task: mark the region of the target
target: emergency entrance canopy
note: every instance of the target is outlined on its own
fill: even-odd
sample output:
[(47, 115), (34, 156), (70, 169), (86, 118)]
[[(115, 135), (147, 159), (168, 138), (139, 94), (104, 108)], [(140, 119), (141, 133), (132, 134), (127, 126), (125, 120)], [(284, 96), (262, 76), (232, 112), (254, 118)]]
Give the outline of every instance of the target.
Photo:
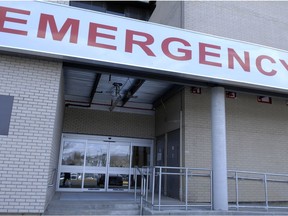
[(0, 50), (13, 52), (24, 53), (63, 59), (106, 65), (112, 64), (122, 68), (140, 68), (149, 73), (166, 74), (199, 81), (213, 82), (271, 90), (282, 92), (288, 92), (288, 53), (284, 51), (249, 43), (232, 40), (186, 30), (131, 19), (62, 5), (37, 1), (12, 1), (8, 2), (0, 1)]

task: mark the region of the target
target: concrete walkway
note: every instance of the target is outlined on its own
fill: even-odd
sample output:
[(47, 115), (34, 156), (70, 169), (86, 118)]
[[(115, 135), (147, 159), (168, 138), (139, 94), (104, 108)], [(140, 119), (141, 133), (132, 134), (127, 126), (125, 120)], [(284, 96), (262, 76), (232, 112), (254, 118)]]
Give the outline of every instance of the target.
[[(140, 215), (139, 196), (137, 200), (135, 201), (134, 193), (122, 192), (57, 192), (43, 215)], [(152, 207), (151, 204), (144, 203), (143, 214), (148, 215), (275, 215), (288, 215), (288, 209), (273, 209), (265, 210), (265, 208), (241, 208), (238, 210), (230, 207), (228, 211), (212, 211), (209, 206), (189, 206), (187, 210), (185, 209), (183, 202), (169, 197), (161, 196), (161, 206), (160, 211), (157, 206)], [(158, 204), (158, 199), (155, 198), (154, 206)], [(148, 200), (151, 201), (151, 196)]]

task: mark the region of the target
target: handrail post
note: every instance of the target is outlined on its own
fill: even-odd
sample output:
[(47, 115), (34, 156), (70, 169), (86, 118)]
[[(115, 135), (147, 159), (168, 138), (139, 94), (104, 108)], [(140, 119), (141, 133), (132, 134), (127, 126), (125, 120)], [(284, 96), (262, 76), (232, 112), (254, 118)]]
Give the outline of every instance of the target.
[(239, 172), (235, 171), (235, 180), (236, 194), (236, 209), (239, 210), (239, 184), (238, 177), (238, 173)]
[(268, 210), (268, 194), (267, 179), (267, 175), (265, 172), (264, 177), (264, 181), (265, 195), (265, 209)]
[(186, 168), (185, 171), (185, 208), (187, 212), (188, 209), (188, 168)]
[(213, 178), (212, 180), (213, 177), (213, 173), (211, 169), (210, 172), (210, 204), (211, 204), (210, 208), (212, 211), (213, 207)]
[(142, 173), (141, 178), (141, 188), (140, 192), (141, 190), (140, 195), (140, 215), (142, 215), (143, 209), (143, 190), (144, 190), (146, 189), (142, 187), (144, 186), (145, 188), (144, 182), (145, 180)]
[(134, 199), (136, 202), (137, 198), (137, 191), (136, 193), (137, 187), (137, 177), (136, 172), (137, 174), (136, 169), (138, 168), (134, 167), (134, 178), (133, 176), (134, 180)]
[(55, 180), (56, 175), (55, 177), (57, 169), (55, 167), (53, 170), (52, 168), (50, 181), (52, 182), (47, 186), (49, 187), (53, 187), (55, 183), (56, 178)]
[(148, 195), (149, 181), (149, 167), (147, 167), (146, 170), (146, 201), (148, 201)]
[(157, 168), (153, 167), (152, 174), (152, 195), (151, 200), (152, 198), (151, 203), (152, 201), (152, 205), (154, 208), (154, 201), (155, 187), (155, 169)]
[(159, 172), (159, 188), (158, 192), (159, 190), (158, 194), (159, 192), (158, 197), (158, 209), (160, 212), (161, 208), (160, 210), (161, 200), (161, 195), (162, 191), (161, 193), (162, 183), (162, 167), (160, 167)]

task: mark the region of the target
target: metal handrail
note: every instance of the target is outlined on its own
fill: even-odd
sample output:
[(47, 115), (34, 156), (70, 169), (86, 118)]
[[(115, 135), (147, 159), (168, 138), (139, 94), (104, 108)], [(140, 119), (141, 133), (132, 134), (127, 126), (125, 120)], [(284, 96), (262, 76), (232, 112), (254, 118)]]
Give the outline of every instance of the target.
[(143, 200), (146, 195), (146, 191), (147, 191), (146, 185), (148, 185), (147, 182), (147, 180), (141, 169), (137, 166), (135, 166), (134, 169), (134, 183), (135, 181), (134, 188), (134, 194), (135, 202), (137, 199), (137, 171), (138, 171), (141, 177), (141, 181), (140, 194), (140, 215), (144, 214), (143, 213)]
[(55, 167), (53, 170), (52, 168), (51, 175), (50, 181), (51, 181), (49, 185), (48, 183), (48, 187), (53, 187), (55, 185), (56, 177), (56, 173), (57, 169)]
[[(186, 210), (188, 210), (188, 207), (203, 207), (203, 206), (212, 208), (212, 172), (210, 169), (202, 168), (197, 168), (177, 167), (156, 166), (149, 169), (152, 170), (152, 186), (151, 184), (152, 190), (151, 195), (152, 199), (150, 204), (148, 200), (147, 201), (153, 208), (156, 207), (160, 211), (162, 207), (185, 207)], [(184, 193), (184, 204), (164, 204), (162, 201), (162, 179), (164, 179), (164, 176), (168, 176), (169, 175), (176, 175), (181, 177), (185, 177), (187, 180), (184, 185), (185, 185), (183, 195)], [(211, 181), (210, 182), (210, 202), (207, 204), (194, 204), (192, 205), (188, 203), (188, 178), (192, 178), (190, 177), (210, 177)], [(155, 201), (155, 187), (156, 177), (159, 178), (158, 181), (159, 182), (157, 187), (158, 191), (157, 204)], [(206, 172), (206, 174), (202, 173), (196, 173), (198, 172), (202, 171), (200, 172)]]
[[(230, 172), (234, 173), (234, 176), (230, 176), (227, 178), (234, 179), (235, 179), (236, 202), (236, 209), (243, 208), (263, 208), (263, 207), (267, 210), (270, 208), (280, 208), (278, 209), (288, 208), (288, 207), (280, 206), (269, 206), (268, 186), (268, 182), (287, 183), (288, 183), (288, 174), (284, 174), (266, 173), (247, 171), (228, 170), (228, 174)], [(239, 202), (239, 180), (245, 180), (260, 181), (264, 183), (264, 198), (265, 206), (249, 205), (240, 205)], [(283, 177), (287, 178), (287, 181), (283, 180), (268, 178), (269, 176), (272, 177)], [(255, 177), (250, 177), (248, 175), (254, 175), (262, 176), (257, 178)], [(243, 174), (247, 176), (240, 176), (238, 175)]]
[[(212, 170), (205, 168), (198, 168), (176, 167), (157, 166), (153, 167), (143, 167), (141, 171), (146, 171), (141, 173), (143, 179), (145, 175), (146, 184), (142, 187), (146, 188), (144, 192), (143, 200), (154, 209), (155, 208), (160, 211), (163, 207), (185, 207), (185, 210), (188, 210), (188, 207), (210, 207), (211, 211), (213, 206), (212, 193), (213, 190), (212, 185)], [(278, 206), (269, 204), (269, 197), (271, 201), (272, 200), (269, 196), (270, 190), (268, 182), (283, 183), (288, 183), (288, 174), (263, 173), (259, 172), (243, 171), (231, 170), (227, 170), (227, 175), (229, 179), (235, 180), (236, 201), (236, 205), (229, 204), (229, 208), (233, 208), (236, 206), (237, 211), (241, 207), (262, 208), (264, 207), (267, 211), (270, 208), (288, 208), (288, 207)], [(263, 183), (263, 196), (260, 191), (261, 197), (257, 198), (256, 203), (259, 198), (265, 203), (261, 206), (253, 205), (253, 201), (248, 205), (243, 203), (240, 205), (239, 191), (242, 191), (242, 186), (240, 189), (239, 184), (244, 181), (258, 181)], [(201, 203), (192, 204), (188, 202), (189, 188), (189, 183), (192, 179), (199, 178), (210, 178), (210, 198), (209, 198)], [(182, 190), (179, 191), (179, 198), (184, 202), (176, 203), (164, 203), (164, 197), (163, 193), (165, 193), (162, 186), (167, 183), (165, 179), (172, 175), (176, 175), (181, 178), (180, 182), (184, 183)], [(151, 178), (151, 183), (150, 187), (148, 187), (148, 177)], [(148, 200), (148, 194), (151, 195), (150, 200)], [(288, 202), (288, 194), (286, 199)]]

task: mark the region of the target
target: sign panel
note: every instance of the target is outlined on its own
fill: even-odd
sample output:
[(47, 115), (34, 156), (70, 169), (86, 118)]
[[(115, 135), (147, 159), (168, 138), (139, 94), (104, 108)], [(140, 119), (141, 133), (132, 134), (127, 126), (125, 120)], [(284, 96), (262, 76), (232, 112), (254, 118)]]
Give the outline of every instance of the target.
[(73, 59), (77, 61), (87, 61), (97, 64), (116, 64), (120, 67), (137, 67), (146, 68), (148, 72), (166, 74), (204, 81), (208, 81), (250, 87), (287, 92), (288, 88), (288, 52), (254, 44), (237, 41), (199, 33), (131, 19), (60, 5), (38, 1), (2, 2), (0, 4), (0, 50), (34, 54), (65, 59)]
[(14, 97), (10, 96), (8, 96), (0, 95), (0, 135), (8, 135), (9, 131), (10, 122), (12, 110), (13, 103)]

